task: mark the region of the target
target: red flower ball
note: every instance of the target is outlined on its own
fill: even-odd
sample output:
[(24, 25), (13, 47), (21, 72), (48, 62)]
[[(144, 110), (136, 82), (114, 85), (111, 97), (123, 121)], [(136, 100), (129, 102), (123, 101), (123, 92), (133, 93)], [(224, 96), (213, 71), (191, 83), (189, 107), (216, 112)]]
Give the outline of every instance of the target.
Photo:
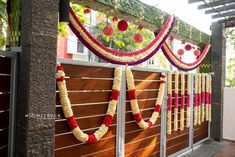
[(133, 37), (133, 40), (137, 43), (141, 43), (145, 40), (144, 39), (143, 35), (139, 33), (135, 33)]
[(128, 23), (124, 20), (120, 20), (122, 21), (119, 21), (117, 26), (118, 30), (123, 32), (127, 30), (128, 28)]
[(180, 56), (184, 55), (184, 50), (183, 49), (179, 49), (177, 52), (178, 55)]
[(117, 17), (113, 17), (112, 20), (113, 22), (117, 22), (118, 20), (118, 18)]
[(112, 36), (114, 32), (114, 26), (110, 24), (108, 24), (104, 27), (103, 32), (106, 36)]
[(198, 49), (194, 51), (194, 55), (198, 57), (201, 53), (202, 52)]
[(190, 51), (192, 48), (192, 46), (188, 44), (185, 46), (185, 50), (188, 51)]
[(87, 8), (85, 9), (84, 10), (84, 14), (92, 13), (91, 12), (91, 10)]

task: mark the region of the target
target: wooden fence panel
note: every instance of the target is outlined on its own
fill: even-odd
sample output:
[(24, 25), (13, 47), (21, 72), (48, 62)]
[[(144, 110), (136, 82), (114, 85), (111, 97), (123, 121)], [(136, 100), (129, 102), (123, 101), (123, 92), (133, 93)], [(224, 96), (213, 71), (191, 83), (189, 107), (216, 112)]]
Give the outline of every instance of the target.
[[(84, 132), (90, 134), (95, 132), (102, 123), (104, 117), (107, 109), (109, 100), (110, 98), (114, 75), (114, 69), (110, 68), (83, 66), (76, 65), (62, 64), (65, 72), (69, 98), (70, 98), (75, 118), (76, 118), (79, 126)], [(110, 156), (115, 156), (116, 132), (116, 114), (110, 128), (106, 135), (98, 142), (93, 144), (84, 144), (78, 141), (73, 135), (67, 125), (59, 99), (59, 93), (56, 94), (56, 114), (60, 115), (60, 119), (57, 119), (55, 125), (55, 157), (62, 157), (67, 156), (71, 157), (84, 156), (104, 156), (108, 154)]]
[(10, 98), (10, 88), (11, 70), (11, 60), (10, 58), (2, 57), (0, 55), (0, 140), (0, 156), (7, 156), (8, 152), (8, 141), (9, 123), (9, 116)]
[[(161, 121), (161, 116), (160, 114), (157, 121), (150, 129), (144, 130), (139, 127), (133, 117), (128, 96), (126, 93), (127, 97), (126, 106), (125, 138), (125, 157), (142, 156), (160, 156), (160, 141)], [(137, 97), (139, 106), (142, 116), (145, 120), (149, 120), (154, 110), (154, 106), (157, 98), (158, 93), (158, 89), (160, 85), (160, 73), (157, 73), (141, 71), (133, 70), (133, 74), (135, 79), (135, 83), (137, 92)]]

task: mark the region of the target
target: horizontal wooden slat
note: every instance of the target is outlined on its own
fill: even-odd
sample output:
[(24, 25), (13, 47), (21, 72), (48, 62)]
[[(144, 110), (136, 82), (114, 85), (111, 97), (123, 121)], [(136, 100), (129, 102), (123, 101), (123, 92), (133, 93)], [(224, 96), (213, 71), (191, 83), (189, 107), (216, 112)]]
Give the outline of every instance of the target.
[(3, 129), (5, 130), (0, 131), (0, 148), (6, 145), (8, 145), (8, 131), (10, 130), (7, 129)]
[(8, 155), (8, 146), (0, 148), (0, 153), (2, 157), (7, 157)]
[[(102, 124), (104, 117), (105, 116), (100, 116), (96, 117), (90, 117), (79, 119), (77, 121), (78, 124), (81, 129), (91, 129), (97, 127), (98, 127)], [(70, 132), (70, 130), (67, 124), (66, 120), (62, 120), (64, 121), (56, 121), (55, 126), (55, 133), (58, 134), (68, 132)], [(116, 122), (116, 114), (113, 119), (113, 123), (111, 124), (115, 124)]]
[(142, 149), (151, 145), (157, 145), (157, 146), (159, 149), (156, 150), (159, 150), (160, 149), (160, 142), (159, 144), (160, 140), (160, 136), (149, 136), (141, 140), (131, 143), (125, 144), (125, 153), (127, 154), (135, 151), (139, 149)]
[[(68, 94), (71, 104), (75, 104), (90, 103), (105, 102), (109, 102), (111, 94), (111, 90), (110, 92), (68, 92)], [(60, 104), (59, 93), (57, 93), (56, 96), (56, 103), (57, 105)]]
[(173, 129), (171, 134), (167, 134), (167, 141), (172, 139), (173, 138), (174, 138), (181, 135), (182, 134), (188, 133), (189, 132), (189, 128), (185, 128), (183, 131), (177, 130), (179, 131), (173, 131)]
[(141, 90), (146, 89), (144, 90), (149, 89), (157, 89), (158, 91), (160, 84), (160, 82), (152, 81), (135, 81), (136, 90)]
[(147, 147), (145, 147), (145, 148), (134, 151), (128, 154), (125, 154), (125, 157), (139, 157), (146, 156), (151, 157), (149, 156), (159, 157), (160, 155), (159, 150), (160, 152), (159, 148), (160, 150), (159, 146), (160, 147), (159, 145), (151, 145)]
[[(154, 108), (156, 101), (157, 100), (146, 100), (142, 101), (138, 101), (138, 105), (140, 110), (146, 108)], [(130, 102), (126, 102), (126, 111), (131, 111), (131, 107)]]
[[(81, 142), (80, 142), (76, 139), (72, 133), (68, 133), (70, 134), (57, 135), (55, 138), (55, 149), (60, 148), (68, 146), (73, 145), (80, 143), (81, 145)], [(109, 130), (102, 139), (113, 137), (116, 135), (116, 126), (111, 126), (109, 129)], [(90, 134), (94, 133), (97, 129), (92, 130), (86, 131), (85, 132), (85, 133)]]
[(4, 112), (0, 113), (0, 129), (7, 128), (9, 125), (9, 111)]
[(181, 142), (185, 141), (186, 139), (188, 142), (189, 138), (189, 133), (185, 133), (187, 134), (182, 134), (176, 137), (169, 140), (167, 140), (166, 145), (168, 147), (170, 147), (176, 145)]
[(10, 98), (10, 94), (0, 94), (0, 111), (9, 109)]
[(177, 152), (184, 149), (185, 148), (187, 148), (189, 144), (189, 140), (186, 140), (182, 142), (177, 144), (177, 145), (171, 147), (165, 148), (167, 149), (166, 152), (167, 157), (168, 156)]
[[(142, 118), (150, 118), (154, 110), (152, 109), (148, 110), (144, 110), (140, 112), (142, 116)], [(132, 112), (128, 112), (127, 114), (126, 112), (126, 122), (132, 121), (135, 120), (133, 115)], [(160, 115), (158, 118), (160, 119)]]
[(10, 74), (11, 72), (11, 59), (9, 58), (4, 57), (0, 57), (0, 74)]
[(160, 77), (160, 73), (156, 73), (144, 71), (132, 70), (132, 72), (134, 76), (135, 79), (148, 80), (158, 80)]
[(115, 155), (116, 148), (114, 148), (116, 147), (104, 150), (102, 149), (94, 154), (86, 154), (85, 157), (106, 157), (104, 156), (114, 157)]
[(0, 76), (0, 92), (9, 92), (10, 90), (10, 76)]
[(142, 140), (140, 139), (145, 138), (149, 136), (156, 135), (156, 136), (160, 135), (160, 131), (161, 127), (160, 125), (156, 126), (150, 128), (146, 130), (140, 130), (139, 128), (139, 130), (135, 132), (127, 133), (125, 137), (125, 143), (127, 144), (131, 142), (137, 141), (138, 140)]
[(94, 79), (88, 79), (72, 78), (67, 78), (66, 81), (67, 89), (70, 90), (110, 90), (112, 89), (113, 81), (114, 80), (110, 80)]
[[(80, 117), (91, 116), (105, 114), (107, 110), (108, 106), (108, 103), (101, 103), (103, 104), (89, 105), (90, 104), (84, 105), (72, 106), (74, 116), (76, 117)], [(56, 107), (56, 114), (62, 115), (61, 116), (61, 118), (65, 118), (64, 116), (62, 107)]]
[[(157, 99), (158, 93), (158, 91), (136, 91), (137, 99), (139, 100), (144, 99), (148, 99), (153, 98)], [(127, 92), (126, 95), (128, 101), (129, 99), (128, 93)]]
[(208, 137), (208, 132), (203, 134), (202, 134), (195, 136), (194, 135), (193, 142), (194, 143), (196, 143)]
[(58, 157), (65, 157), (69, 155), (69, 157), (77, 157), (82, 156), (88, 154), (95, 153), (101, 150), (109, 149), (115, 147), (115, 137), (111, 138), (105, 139), (101, 139), (100, 141), (93, 144), (80, 144), (63, 149), (59, 149), (55, 151), (55, 156)]
[(99, 78), (113, 78), (114, 76), (114, 69), (112, 68), (95, 67), (91, 66), (84, 66), (76, 65), (66, 64), (62, 64), (63, 67), (66, 74), (66, 76), (68, 76), (72, 78), (80, 78), (84, 77)]

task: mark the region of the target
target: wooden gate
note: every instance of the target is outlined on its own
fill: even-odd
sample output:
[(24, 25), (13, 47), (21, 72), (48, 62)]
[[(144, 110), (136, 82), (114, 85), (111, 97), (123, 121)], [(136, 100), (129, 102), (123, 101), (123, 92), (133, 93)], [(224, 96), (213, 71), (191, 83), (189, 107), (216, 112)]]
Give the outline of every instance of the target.
[[(114, 120), (108, 132), (100, 141), (93, 144), (84, 144), (76, 140), (69, 128), (63, 115), (63, 113), (59, 99), (58, 91), (57, 90), (56, 113), (61, 117), (55, 120), (55, 156), (58, 157), (98, 156), (102, 157), (123, 156), (129, 157), (140, 156), (174, 156), (186, 151), (192, 150), (193, 146), (193, 142), (199, 144), (206, 139), (208, 139), (208, 124), (203, 124), (197, 128), (193, 128), (193, 125), (183, 131), (173, 131), (171, 135), (166, 134), (166, 105), (167, 96), (165, 95), (161, 113), (156, 123), (152, 128), (145, 130), (139, 128), (135, 121), (131, 112), (130, 103), (127, 94), (127, 90), (125, 82), (125, 75), (122, 79), (121, 97), (118, 104), (117, 113), (114, 118)], [(68, 93), (72, 106), (75, 118), (76, 118), (81, 129), (87, 133), (93, 133), (101, 124), (106, 112), (111, 93), (115, 65), (99, 64), (82, 62), (78, 62), (61, 59), (67, 78), (66, 78)], [(158, 92), (160, 73), (163, 71), (137, 68), (132, 68), (133, 75), (134, 75), (138, 101), (141, 112), (144, 119), (149, 119), (153, 111)], [(193, 105), (193, 101), (191, 101), (191, 109)], [(191, 84), (193, 84), (193, 80), (192, 78)], [(193, 119), (193, 114), (190, 115)]]

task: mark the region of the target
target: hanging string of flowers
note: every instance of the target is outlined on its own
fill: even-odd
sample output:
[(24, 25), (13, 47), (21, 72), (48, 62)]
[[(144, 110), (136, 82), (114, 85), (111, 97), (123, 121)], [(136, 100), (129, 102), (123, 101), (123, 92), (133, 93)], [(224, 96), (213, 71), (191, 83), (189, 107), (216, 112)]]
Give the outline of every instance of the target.
[(172, 115), (171, 116), (172, 112), (172, 74), (170, 71), (168, 74), (167, 84), (168, 86), (168, 97), (167, 101), (168, 99), (167, 104), (168, 109), (167, 112), (167, 134), (171, 134), (172, 130), (171, 126), (173, 125), (171, 125), (172, 119), (171, 121)]
[(70, 10), (70, 21), (69, 25), (72, 31), (89, 50), (99, 57), (108, 62), (116, 64), (130, 65), (134, 65), (139, 64), (147, 60), (153, 56), (161, 47), (169, 35), (174, 26), (175, 21), (175, 17), (173, 16), (169, 16), (166, 21), (166, 22), (160, 31), (156, 36), (155, 39), (142, 49), (132, 52), (123, 52), (114, 50), (104, 46), (90, 34), (79, 20), (74, 12), (71, 7)]
[(205, 120), (205, 74), (202, 74), (202, 96), (201, 103), (202, 101), (201, 108), (202, 110), (201, 115), (203, 116), (201, 118), (202, 124)]
[(159, 115), (163, 98), (164, 94), (165, 84), (165, 74), (163, 73), (161, 73), (160, 81), (160, 85), (158, 94), (156, 102), (154, 108), (154, 110), (148, 122), (145, 122), (141, 115), (139, 108), (137, 99), (135, 86), (134, 79), (131, 69), (127, 66), (126, 69), (126, 77), (127, 81), (128, 93), (130, 101), (132, 112), (133, 115), (136, 121), (136, 122), (140, 128), (145, 129), (149, 128), (153, 125), (155, 124)]
[(187, 78), (187, 103), (186, 118), (186, 127), (189, 128), (190, 124), (190, 99), (191, 85), (191, 75), (192, 74), (188, 73)]
[(175, 87), (174, 94), (174, 131), (177, 131), (178, 129), (178, 89), (179, 83), (178, 85), (179, 79), (179, 74), (177, 71), (175, 74), (175, 78), (174, 89)]
[(206, 74), (206, 121), (209, 121), (209, 96), (210, 88), (209, 90), (210, 86), (209, 88), (210, 85), (209, 74)]
[(185, 98), (185, 76), (182, 72), (180, 75), (181, 81), (181, 97), (180, 95), (181, 99), (181, 103), (180, 114), (180, 130), (182, 131), (184, 128), (184, 112)]
[(79, 127), (77, 123), (76, 119), (73, 114), (73, 111), (71, 105), (70, 100), (68, 96), (65, 78), (65, 74), (63, 68), (60, 64), (58, 64), (57, 69), (57, 75), (56, 73), (57, 79), (57, 85), (58, 87), (60, 100), (64, 114), (65, 117), (68, 125), (76, 139), (84, 143), (94, 143), (100, 140), (107, 132), (109, 128), (112, 123), (113, 117), (116, 111), (116, 108), (119, 96), (121, 83), (121, 69), (120, 67), (115, 69), (114, 74), (114, 79), (113, 83), (111, 96), (106, 114), (106, 115), (101, 126), (100, 126), (98, 130), (96, 130), (94, 134), (87, 134), (82, 131)]
[(212, 77), (213, 76), (209, 75), (209, 103), (208, 101), (209, 107), (209, 115), (208, 113), (209, 117), (209, 122), (213, 121), (212, 120), (212, 116), (211, 112), (212, 110), (212, 105), (211, 107), (212, 103)]
[(196, 73), (194, 79), (195, 77), (195, 81), (193, 82), (195, 82), (194, 91), (194, 126), (195, 126), (199, 123), (197, 122), (198, 120), (198, 105), (197, 107), (198, 103), (198, 76)]
[(189, 71), (194, 69), (198, 67), (202, 62), (208, 53), (210, 48), (210, 45), (207, 44), (204, 49), (202, 53), (200, 55), (195, 62), (191, 63), (187, 63), (182, 61), (182, 60), (178, 58), (170, 48), (166, 42), (165, 42), (162, 47), (162, 50), (164, 54), (170, 63), (177, 68), (184, 71)]
[(198, 77), (198, 125), (202, 124), (201, 123), (201, 75), (199, 72)]

